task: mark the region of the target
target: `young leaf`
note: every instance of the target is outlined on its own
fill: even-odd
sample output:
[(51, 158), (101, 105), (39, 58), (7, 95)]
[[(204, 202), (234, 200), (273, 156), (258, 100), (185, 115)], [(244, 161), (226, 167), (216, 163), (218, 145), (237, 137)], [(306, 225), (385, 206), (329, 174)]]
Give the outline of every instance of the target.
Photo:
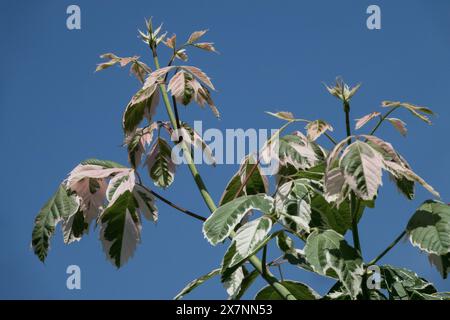
[(282, 120), (290, 121), (295, 120), (294, 115), (290, 112), (282, 111), (274, 113), (272, 112), (266, 111), (266, 113), (274, 117), (278, 118)]
[(32, 234), (32, 245), (34, 252), (41, 261), (44, 262), (47, 256), (50, 245), (50, 239), (54, 233), (56, 227), (59, 222), (64, 219), (75, 214), (79, 207), (79, 205), (75, 197), (68, 195), (64, 184), (61, 184), (57, 191), (49, 201), (42, 208), (36, 217)]
[(387, 119), (402, 136), (406, 136), (407, 132), (406, 123), (401, 120), (397, 118), (387, 118), (386, 121)]
[(198, 132), (192, 128), (186, 123), (182, 121), (181, 126), (182, 128), (179, 130), (184, 130), (182, 133), (184, 140), (192, 146), (192, 147), (202, 151), (205, 162), (207, 164), (215, 166), (216, 165), (216, 161), (210, 148), (204, 141)]
[(215, 89), (210, 79), (203, 71), (196, 67), (192, 66), (181, 66), (180, 68), (187, 71), (192, 75), (201, 81), (214, 91)]
[(208, 30), (203, 30), (199, 31), (196, 31), (191, 34), (187, 42), (188, 44), (192, 44), (201, 38)]
[(382, 103), (382, 107), (387, 107), (391, 108), (395, 107), (401, 107), (406, 109), (412, 113), (416, 117), (430, 125), (433, 123), (430, 120), (426, 115), (431, 115), (431, 116), (435, 115), (433, 111), (430, 109), (425, 107), (413, 105), (413, 104), (402, 102), (387, 101), (383, 101)]
[(205, 42), (201, 43), (197, 43), (193, 45), (196, 47), (207, 51), (214, 52), (218, 53), (217, 52), (214, 46), (214, 43), (210, 42)]
[(234, 199), (237, 193), (241, 186), (245, 181), (248, 175), (251, 174), (247, 181), (247, 182), (242, 191), (238, 196), (239, 197), (243, 195), (253, 195), (261, 193), (268, 193), (269, 189), (268, 183), (267, 176), (263, 175), (259, 166), (251, 173), (253, 168), (256, 164), (256, 162), (252, 156), (246, 156), (243, 161), (238, 171), (231, 179), (227, 185), (224, 192), (221, 197), (219, 204), (221, 206)]
[(450, 253), (450, 206), (441, 202), (433, 200), (427, 200), (417, 210), (411, 218), (407, 226), (407, 231), (409, 235), (410, 242), (415, 246), (431, 254), (442, 256)]
[(439, 198), (440, 196), (438, 192), (434, 190), (435, 189), (424, 180), (410, 169), (404, 166), (392, 161), (387, 161), (385, 160), (383, 161), (385, 169), (389, 171), (396, 179), (403, 179), (403, 178), (407, 180), (416, 182), (422, 185), (422, 186), (436, 197)]
[(147, 86), (144, 84), (143, 88), (138, 91), (132, 98), (125, 110), (122, 121), (124, 130), (126, 134), (133, 132), (143, 120), (145, 118), (150, 122), (156, 111), (156, 108), (159, 102), (159, 91), (157, 88), (157, 84), (153, 83), (152, 85)]
[(134, 132), (127, 135), (125, 139), (125, 143), (127, 147), (129, 161), (132, 167), (132, 168), (136, 168), (141, 164), (142, 156), (145, 152), (146, 147), (152, 143), (154, 130), (158, 129), (158, 124), (155, 122), (149, 126), (145, 128), (137, 128)]
[(346, 182), (353, 191), (363, 200), (373, 200), (377, 193), (379, 187), (382, 183), (381, 176), (382, 178), (383, 159), (381, 155), (366, 143), (357, 140), (345, 149), (339, 163), (339, 165), (344, 176)]
[(186, 285), (186, 287), (181, 290), (174, 298), (174, 300), (178, 300), (183, 298), (184, 296), (211, 278), (219, 274), (220, 274), (220, 269), (215, 269), (208, 273), (196, 279), (195, 279)]
[(333, 131), (333, 127), (329, 124), (326, 122), (322, 120), (316, 120), (308, 123), (305, 128), (306, 128), (307, 132), (307, 136), (310, 141), (314, 141), (327, 131), (327, 130), (332, 132)]
[[(290, 280), (287, 280), (279, 282), (298, 300), (316, 300), (320, 299), (320, 295), (311, 288), (303, 283)], [(278, 293), (272, 286), (268, 285), (259, 291), (255, 296), (255, 300), (284, 300)]]
[(355, 126), (355, 130), (357, 130), (361, 128), (367, 123), (374, 118), (380, 115), (380, 112), (373, 112), (369, 114), (368, 114), (361, 118), (355, 120), (357, 121)]
[(224, 240), (229, 236), (231, 232), (246, 214), (251, 210), (258, 210), (265, 214), (270, 214), (274, 207), (272, 198), (266, 195), (252, 195), (240, 197), (221, 206), (212, 213), (203, 225), (203, 232), (206, 239), (213, 245), (215, 245)]
[(343, 236), (332, 230), (321, 231), (315, 231), (308, 236), (304, 250), (307, 261), (312, 267), (314, 271), (320, 274), (337, 278), (341, 281), (346, 291), (352, 298), (356, 298), (361, 290), (362, 276), (364, 271), (362, 259), (359, 254), (355, 249), (348, 245)]
[(155, 185), (159, 187), (166, 188), (172, 184), (174, 177), (176, 167), (171, 157), (171, 149), (167, 142), (163, 138), (158, 138), (152, 148), (147, 157), (145, 161), (148, 169), (149, 175), (152, 179)]

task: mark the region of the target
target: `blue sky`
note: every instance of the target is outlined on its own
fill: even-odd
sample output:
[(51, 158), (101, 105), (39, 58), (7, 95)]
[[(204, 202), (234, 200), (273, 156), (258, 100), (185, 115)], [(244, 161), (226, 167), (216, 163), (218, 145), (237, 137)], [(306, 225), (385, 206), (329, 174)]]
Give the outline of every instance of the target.
[[(217, 121), (212, 114), (193, 105), (182, 111), (182, 118), (188, 121), (203, 120), (205, 128), (276, 128), (281, 122), (264, 114), (264, 110), (289, 110), (299, 117), (311, 119), (325, 118), (334, 126), (336, 137), (343, 138), (343, 113), (337, 100), (326, 93), (321, 82), (331, 83), (336, 76), (342, 76), (350, 83), (363, 82), (362, 87), (352, 103), (352, 119), (380, 109), (381, 100), (400, 100), (428, 106), (438, 113), (431, 128), (404, 112), (397, 115), (408, 123), (409, 134), (405, 139), (388, 126), (379, 133), (381, 137), (390, 141), (408, 160), (415, 170), (440, 192), (444, 201), (449, 202), (450, 179), (448, 173), (450, 158), (448, 139), (450, 73), (450, 2), (446, 1), (230, 1), (55, 1), (2, 1), (0, 5), (0, 32), (2, 43), (0, 86), (0, 140), (3, 152), (2, 165), (0, 232), (0, 298), (47, 298), (58, 299), (101, 298), (170, 299), (190, 280), (218, 266), (226, 246), (212, 247), (202, 238), (201, 225), (159, 202), (160, 218), (156, 226), (149, 223), (144, 224), (142, 242), (133, 259), (118, 271), (105, 258), (95, 229), (79, 243), (65, 247), (59, 230), (53, 239), (50, 253), (45, 265), (39, 262), (30, 249), (31, 232), (35, 215), (72, 168), (83, 159), (93, 157), (126, 163), (126, 152), (122, 147), (121, 114), (130, 97), (138, 88), (138, 82), (125, 71), (116, 68), (97, 74), (93, 72), (102, 52), (115, 52), (118, 56), (139, 55), (148, 63), (151, 57), (146, 46), (137, 37), (137, 28), (143, 28), (144, 18), (151, 16), (179, 37), (187, 37), (191, 31), (210, 28), (206, 39), (215, 42), (221, 55), (193, 52), (189, 63), (197, 65), (211, 76), (218, 90), (214, 97), (222, 113), (222, 120)], [(364, 258), (371, 259), (397, 236), (420, 203), (432, 196), (419, 187), (415, 201), (408, 201), (399, 194), (387, 178), (375, 209), (366, 211), (360, 229)], [(450, 287), (429, 264), (426, 256), (404, 241), (381, 261), (413, 269), (432, 282), (442, 291), (449, 291)], [(180, 167), (173, 186), (164, 195), (191, 210), (207, 215), (207, 209), (193, 185), (187, 167)], [(199, 166), (214, 199), (219, 200), (223, 188), (238, 166), (225, 165), (214, 168)], [(285, 278), (298, 279), (324, 293), (332, 282), (293, 268), (284, 268)], [(189, 298), (226, 298), (217, 278), (193, 292)], [(371, 4), (379, 4), (382, 14), (382, 30), (371, 31), (366, 28), (366, 7)], [(66, 288), (66, 267), (72, 264), (80, 265), (82, 273), (82, 289), (70, 291)], [(75, 3), (81, 7), (82, 30), (66, 30), (66, 7)], [(264, 282), (259, 281), (246, 297), (251, 299)], [(158, 117), (162, 119), (166, 116), (161, 108)], [(279, 254), (272, 248), (271, 257)]]

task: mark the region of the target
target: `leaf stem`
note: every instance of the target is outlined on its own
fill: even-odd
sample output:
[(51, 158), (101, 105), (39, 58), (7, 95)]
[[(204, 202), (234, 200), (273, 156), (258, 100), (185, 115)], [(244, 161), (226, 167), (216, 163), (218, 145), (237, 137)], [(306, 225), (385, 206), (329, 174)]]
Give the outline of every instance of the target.
[(374, 134), (386, 118), (394, 111), (399, 107), (393, 107), (392, 109), (388, 111), (385, 115), (382, 116), (377, 124), (370, 133), (369, 135), (374, 135)]
[(406, 234), (406, 230), (404, 230), (392, 243), (375, 258), (368, 263), (369, 266), (375, 264), (387, 254)]
[[(193, 177), (196, 184), (206, 204), (211, 212), (214, 212), (217, 208), (202, 179), (193, 161), (190, 150), (184, 141), (182, 141), (181, 145), (183, 149), (183, 154)], [(282, 285), (274, 275), (269, 272), (271, 271), (264, 272), (265, 266), (263, 267), (261, 262), (257, 257), (253, 255), (248, 260), (269, 284), (286, 300), (296, 300), (295, 296), (292, 295), (289, 290)], [(173, 127), (176, 127), (177, 123), (167, 92), (164, 82), (159, 85), (168, 116)], [(156, 69), (160, 68), (159, 60), (157, 55), (156, 48), (152, 47), (153, 58)], [(232, 232), (229, 236), (234, 237), (236, 233)]]

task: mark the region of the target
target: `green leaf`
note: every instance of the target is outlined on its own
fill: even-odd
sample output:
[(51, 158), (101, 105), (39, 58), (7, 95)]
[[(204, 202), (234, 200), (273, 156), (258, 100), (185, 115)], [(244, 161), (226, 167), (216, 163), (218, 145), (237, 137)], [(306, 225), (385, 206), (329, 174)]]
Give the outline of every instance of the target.
[(171, 155), (171, 148), (167, 142), (163, 138), (158, 138), (149, 153), (146, 160), (146, 164), (148, 169), (149, 175), (152, 179), (155, 185), (159, 187), (165, 188), (169, 187), (172, 183), (174, 179), (175, 169), (175, 165), (172, 160)]
[(127, 106), (123, 115), (122, 123), (125, 133), (129, 133), (134, 131), (146, 117), (150, 123), (152, 117), (156, 113), (156, 108), (159, 102), (159, 91), (156, 83), (153, 83), (149, 85), (144, 84), (143, 88), (138, 91), (133, 97)]
[(430, 125), (433, 123), (430, 120), (425, 114), (433, 116), (435, 115), (433, 111), (427, 107), (417, 106), (410, 103), (403, 102), (387, 101), (383, 101), (382, 103), (382, 107), (395, 107), (393, 108), (401, 107), (406, 109), (412, 113), (416, 117)]
[(83, 234), (87, 232), (89, 228), (89, 224), (85, 220), (84, 212), (79, 209), (76, 213), (69, 216), (65, 218), (62, 222), (62, 226), (64, 241), (65, 244), (69, 244), (75, 241), (79, 241), (83, 235)]
[(429, 253), (439, 255), (444, 255), (450, 252), (450, 206), (441, 202), (434, 200), (427, 200), (417, 210), (411, 218), (406, 228), (409, 235), (410, 242), (415, 246)]
[[(244, 160), (238, 171), (232, 178), (227, 185), (219, 203), (220, 206), (225, 204), (229, 202), (234, 199), (238, 191), (248, 175), (251, 173), (250, 177), (248, 179), (246, 184), (242, 190), (238, 197), (245, 195), (253, 195), (263, 193), (268, 193), (269, 190), (267, 177), (263, 175), (259, 166), (256, 162), (251, 156), (247, 156)], [(256, 169), (253, 170), (253, 168), (256, 164)]]
[(226, 239), (241, 220), (250, 210), (257, 210), (262, 212), (265, 214), (270, 214), (274, 207), (272, 198), (266, 195), (252, 195), (238, 198), (229, 202), (215, 210), (209, 218), (205, 222), (203, 225), (203, 232), (206, 239), (213, 245), (214, 245)]
[(439, 296), (435, 295), (437, 292), (433, 285), (426, 280), (420, 277), (415, 273), (407, 269), (385, 265), (381, 267), (381, 278), (382, 280), (381, 287), (387, 290), (391, 299), (400, 300), (440, 300)]
[[(255, 250), (262, 247), (261, 244), (266, 238), (272, 227), (272, 220), (268, 217), (263, 216), (255, 220), (248, 222), (242, 226), (238, 229), (230, 247), (233, 252), (233, 254), (228, 264), (227, 263), (227, 268), (231, 268), (234, 266), (242, 264), (247, 258), (255, 253)], [(225, 255), (229, 254), (227, 252)]]
[(363, 263), (361, 257), (355, 249), (348, 245), (342, 235), (333, 230), (319, 231), (316, 230), (308, 236), (304, 251), (307, 261), (317, 273), (339, 279), (342, 283), (346, 291), (352, 298), (356, 298), (361, 289), (363, 269)]
[(363, 200), (372, 200), (376, 197), (378, 189), (382, 183), (381, 176), (382, 178), (383, 159), (379, 152), (378, 152), (369, 145), (367, 143), (357, 140), (345, 149), (339, 163), (339, 165), (344, 176), (346, 182), (353, 191)]
[(448, 254), (442, 255), (429, 254), (429, 260), (437, 269), (440, 273), (443, 278), (443, 279), (447, 279), (448, 274), (450, 271), (450, 253), (446, 253)]
[[(310, 228), (318, 228), (322, 230), (331, 229), (343, 235), (352, 227), (352, 219), (350, 209), (350, 201), (348, 200), (344, 201), (338, 206), (334, 203), (327, 202), (322, 195), (318, 194), (312, 198), (311, 205), (311, 217)], [(360, 201), (360, 205), (357, 214), (357, 221), (359, 221), (362, 216), (366, 206), (372, 206), (372, 203), (365, 201)]]
[(127, 190), (118, 197), (114, 203), (110, 203), (101, 216), (101, 226), (100, 233), (104, 250), (109, 260), (119, 268), (124, 265), (133, 254), (137, 245), (140, 241), (141, 223), (137, 210), (137, 203), (132, 193)]
[[(302, 283), (290, 280), (285, 280), (280, 283), (298, 300), (316, 300), (320, 298), (320, 295), (313, 290), (313, 289), (306, 285)], [(260, 291), (259, 291), (255, 297), (255, 300), (284, 300), (270, 285), (265, 287)]]
[(187, 294), (202, 284), (206, 281), (219, 274), (220, 274), (220, 269), (215, 269), (208, 273), (199, 277), (199, 278), (195, 279), (188, 284), (174, 297), (174, 300), (178, 300), (181, 299)]
[(76, 213), (78, 209), (79, 205), (74, 196), (68, 195), (65, 186), (61, 183), (57, 191), (49, 201), (42, 208), (36, 217), (32, 235), (32, 245), (34, 252), (41, 261), (44, 262), (47, 256), (50, 244), (50, 239), (54, 233), (57, 224), (62, 220)]
[(246, 266), (242, 266), (243, 274), (244, 272), (244, 277), (241, 283), (239, 291), (234, 298), (236, 300), (240, 300), (245, 293), (250, 287), (260, 274), (257, 270), (253, 270), (253, 271), (249, 273), (245, 267)]

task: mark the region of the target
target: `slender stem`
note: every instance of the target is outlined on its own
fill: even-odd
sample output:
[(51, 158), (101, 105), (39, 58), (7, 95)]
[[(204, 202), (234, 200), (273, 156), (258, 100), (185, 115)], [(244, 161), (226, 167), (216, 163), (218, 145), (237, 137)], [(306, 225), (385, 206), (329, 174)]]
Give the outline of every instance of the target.
[(377, 124), (370, 133), (369, 135), (374, 135), (374, 134), (383, 122), (392, 112), (398, 108), (399, 107), (393, 107), (392, 109), (388, 111), (385, 115), (382, 116)]
[[(350, 137), (351, 135), (350, 116), (350, 105), (348, 101), (344, 101), (344, 105), (343, 103), (344, 108), (346, 125), (346, 131), (347, 137)], [(348, 139), (347, 144), (350, 145), (352, 141), (351, 140), (353, 139)]]
[(368, 263), (368, 265), (373, 265), (375, 264), (387, 254), (405, 235), (407, 231), (403, 231), (392, 243), (375, 258)]
[(324, 132), (324, 135), (335, 145), (337, 145), (338, 142), (333, 138), (332, 137), (331, 135), (326, 132)]
[(185, 214), (194, 218), (201, 221), (206, 221), (206, 218), (193, 212), (183, 208), (184, 207), (181, 207), (167, 199), (163, 197), (157, 193), (152, 190), (149, 190), (151, 194), (152, 194), (156, 197), (170, 206), (180, 211), (181, 212), (185, 213)]
[[(196, 184), (206, 204), (211, 212), (214, 212), (217, 208), (204, 183), (193, 161), (189, 148), (186, 143), (182, 140), (181, 145), (183, 149), (183, 154)], [(261, 262), (257, 257), (253, 255), (248, 260), (262, 276), (284, 299), (291, 300), (296, 300), (296, 298), (292, 295), (288, 289), (284, 287), (270, 271), (264, 272), (265, 266), (263, 267)], [(176, 127), (177, 123), (167, 92), (164, 82), (159, 85), (168, 116), (173, 127)], [(156, 48), (151, 47), (156, 70), (160, 68), (158, 57), (156, 52)], [(234, 231), (229, 235), (233, 238), (235, 235)]]

